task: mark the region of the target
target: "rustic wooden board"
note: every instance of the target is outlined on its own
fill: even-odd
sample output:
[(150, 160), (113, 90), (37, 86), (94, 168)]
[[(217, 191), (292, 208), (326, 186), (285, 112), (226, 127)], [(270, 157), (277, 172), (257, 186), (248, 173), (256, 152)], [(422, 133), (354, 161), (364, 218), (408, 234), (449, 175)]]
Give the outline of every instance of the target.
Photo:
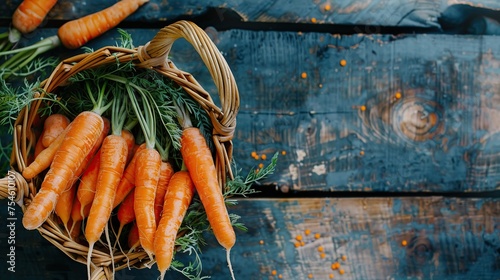
[[(440, 17), (448, 8), (459, 5), (464, 5), (496, 11), (500, 10), (500, 6), (496, 0), (475, 0), (471, 1), (461, 0), (375, 0), (363, 1), (349, 0), (327, 1), (296, 1), (292, 4), (286, 0), (261, 0), (252, 2), (240, 0), (225, 1), (213, 0), (200, 2), (192, 0), (184, 1), (171, 1), (151, 0), (126, 21), (140, 22), (154, 24), (185, 18), (193, 18), (204, 15), (208, 12), (214, 21), (225, 21), (232, 20), (248, 22), (285, 23), (315, 23), (345, 25), (356, 25), (358, 29), (351, 32), (362, 33), (377, 33), (379, 28), (383, 26), (399, 26), (433, 28), (441, 27)], [(96, 1), (79, 1), (61, 0), (50, 13), (49, 18), (55, 20), (67, 20), (77, 18), (112, 5), (116, 0)], [(8, 18), (22, 0), (11, 0), (0, 3), (1, 18)], [(455, 20), (464, 19), (466, 15), (458, 15)], [(479, 9), (479, 14), (484, 14)]]
[[(208, 27), (208, 32), (225, 56), (238, 83), (241, 99), (238, 127), (234, 141), (237, 164), (246, 171), (268, 162), (274, 152), (282, 153), (276, 173), (265, 182), (291, 190), (429, 192), (491, 191), (497, 189), (500, 176), (499, 132), (500, 102), (497, 97), (500, 92), (500, 38), (493, 36), (419, 35), (361, 35), (345, 36), (317, 33), (273, 32), (234, 30), (220, 32)], [(184, 40), (174, 43), (172, 58), (178, 67), (193, 74), (204, 87), (215, 93), (215, 87), (201, 60), (194, 58), (192, 49)], [(144, 44), (156, 34), (156, 29), (126, 29), (134, 36), (136, 45)], [(118, 37), (116, 31), (112, 31), (90, 44), (94, 49), (115, 43)], [(54, 34), (55, 29), (43, 29), (30, 39), (34, 40)], [(254, 152), (268, 156), (266, 160), (256, 160), (250, 156)], [(63, 58), (81, 52), (59, 52)], [(343, 58), (347, 62), (344, 68), (339, 63)], [(301, 78), (301, 73), (306, 73), (308, 78)]]
[[(248, 228), (247, 232), (237, 231), (238, 241), (232, 251), (232, 260), (237, 279), (308, 279), (310, 273), (313, 279), (330, 279), (330, 273), (337, 279), (437, 279), (450, 280), (489, 279), (500, 280), (500, 200), (487, 198), (467, 199), (436, 197), (413, 197), (409, 198), (333, 198), (240, 200), (230, 211), (243, 217), (242, 221)], [(20, 225), (16, 230), (16, 256), (17, 272), (13, 274), (2, 272), (8, 276), (16, 276), (8, 279), (32, 279), (44, 276), (48, 279), (67, 279), (71, 274), (71, 279), (85, 279), (85, 266), (72, 261), (41, 238), (38, 233), (24, 230)], [(211, 275), (213, 279), (230, 279), (225, 264), (225, 251), (212, 239), (207, 239), (211, 245), (205, 247), (201, 256), (204, 264), (204, 275)], [(118, 272), (118, 279), (156, 279), (158, 272), (154, 269), (135, 270)], [(0, 261), (4, 264), (8, 248), (4, 241), (0, 245)], [(331, 264), (338, 261), (346, 274), (340, 275), (338, 270), (331, 270)], [(1, 231), (0, 240), (7, 240), (6, 231)], [(7, 221), (0, 218), (0, 227), (5, 229)], [(179, 279), (178, 274), (172, 273), (170, 279)], [(304, 243), (296, 245), (299, 234)]]

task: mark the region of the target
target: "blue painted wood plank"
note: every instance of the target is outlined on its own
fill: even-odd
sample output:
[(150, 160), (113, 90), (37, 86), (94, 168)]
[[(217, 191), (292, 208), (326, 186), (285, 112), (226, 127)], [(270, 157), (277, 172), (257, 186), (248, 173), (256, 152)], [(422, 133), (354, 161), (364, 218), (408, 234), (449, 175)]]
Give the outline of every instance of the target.
[[(498, 140), (500, 129), (496, 122), (500, 115), (497, 95), (500, 91), (500, 73), (498, 69), (500, 53), (499, 38), (494, 36), (468, 36), (433, 34), (423, 35), (362, 35), (344, 36), (321, 33), (310, 33), (234, 30), (220, 32), (208, 27), (208, 32), (226, 58), (238, 84), (241, 103), (234, 143), (234, 155), (238, 165), (247, 171), (269, 160), (273, 153), (281, 152), (277, 172), (264, 183), (295, 190), (414, 192), (472, 192), (497, 190), (500, 178), (499, 151)], [(215, 97), (216, 89), (202, 61), (193, 56), (193, 50), (185, 41), (179, 40), (173, 46), (172, 59), (180, 69), (190, 72)], [(144, 44), (158, 32), (154, 29), (127, 29), (134, 37), (136, 46)], [(94, 49), (115, 44), (119, 34), (114, 30), (88, 45)], [(33, 35), (32, 41), (54, 34), (55, 29), (44, 29)], [(57, 52), (62, 58), (77, 54), (80, 50)], [(256, 160), (250, 156), (253, 151), (260, 155), (267, 154), (267, 160)], [(345, 66), (339, 65), (342, 60), (347, 61)], [(308, 78), (301, 78), (302, 73), (306, 73)]]
[[(494, 198), (463, 199), (436, 197), (402, 197), (398, 198), (340, 198), (239, 200), (237, 206), (229, 208), (230, 212), (242, 216), (242, 221), (248, 228), (247, 232), (237, 231), (237, 242), (232, 251), (232, 262), (237, 279), (281, 279), (308, 279), (309, 274), (315, 279), (329, 279), (331, 273), (335, 279), (439, 279), (447, 280), (500, 279), (500, 199)], [(19, 223), (16, 229), (16, 273), (1, 272), (10, 279), (82, 279), (86, 279), (85, 265), (74, 262), (41, 238), (37, 231), (25, 231)], [(230, 279), (225, 262), (225, 252), (213, 238), (207, 237), (208, 244), (200, 256), (203, 262), (203, 274), (216, 279)], [(151, 269), (117, 271), (117, 279), (157, 279), (158, 273), (155, 266)], [(0, 261), (5, 264), (9, 245), (2, 241), (0, 245)], [(338, 269), (332, 270), (331, 265), (338, 261), (345, 274), (340, 275)], [(183, 279), (178, 274), (171, 272), (170, 279)], [(0, 227), (5, 228), (8, 222), (4, 217), (0, 222)], [(8, 232), (1, 230), (2, 240), (6, 240)], [(298, 235), (302, 237), (302, 245), (297, 239)], [(6, 207), (1, 207), (2, 214)]]

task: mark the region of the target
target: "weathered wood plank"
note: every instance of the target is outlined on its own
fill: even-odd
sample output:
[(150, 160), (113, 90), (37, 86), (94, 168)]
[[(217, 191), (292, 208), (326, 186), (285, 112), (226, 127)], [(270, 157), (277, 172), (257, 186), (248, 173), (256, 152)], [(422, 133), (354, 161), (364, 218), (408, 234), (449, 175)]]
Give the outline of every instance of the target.
[[(329, 279), (331, 273), (337, 279), (468, 279), (500, 279), (500, 199), (465, 199), (434, 197), (403, 198), (336, 198), (261, 200), (241, 200), (230, 211), (243, 217), (242, 221), (248, 228), (248, 232), (237, 231), (238, 241), (232, 252), (232, 260), (237, 279), (280, 279), (308, 279), (310, 273), (313, 279)], [(85, 266), (74, 262), (42, 240), (38, 233), (24, 230), (19, 223), (16, 232), (16, 274), (3, 273), (16, 279), (38, 279), (44, 275), (49, 279), (65, 279), (71, 275), (71, 279), (86, 279)], [(205, 247), (201, 256), (204, 266), (204, 275), (211, 275), (213, 279), (229, 279), (224, 250), (217, 245), (215, 240), (208, 239), (210, 245)], [(118, 279), (155, 279), (159, 274), (155, 266), (151, 269), (124, 271), (118, 272)], [(3, 241), (0, 245), (0, 261), (5, 264), (8, 245)], [(339, 270), (332, 270), (331, 264), (338, 261), (345, 274), (339, 276)], [(6, 228), (7, 219), (0, 219), (0, 228)], [(6, 231), (1, 231), (1, 240), (7, 240)], [(296, 245), (298, 236), (302, 236), (303, 244)], [(179, 274), (171, 273), (171, 279), (179, 279)]]
[[(240, 0), (226, 1), (213, 0), (200, 2), (191, 0), (185, 1), (169, 1), (151, 0), (127, 20), (146, 23), (176, 20), (180, 18), (190, 18), (202, 15), (211, 9), (220, 9), (212, 17), (218, 17), (220, 21), (227, 20), (230, 16), (248, 22), (303, 23), (321, 23), (366, 26), (373, 26), (366, 29), (358, 26), (357, 33), (377, 33), (376, 26), (400, 26), (432, 28), (433, 27), (440, 27), (439, 17), (449, 8), (460, 4), (492, 10), (500, 10), (498, 2), (494, 0), (476, 0), (472, 1), (460, 0), (380, 0), (360, 1), (350, 0), (328, 1), (296, 1), (292, 4), (286, 0), (262, 0), (249, 2)], [(74, 19), (109, 6), (116, 1), (95, 1), (90, 4), (86, 1), (75, 1), (61, 0), (50, 13), (49, 18), (63, 20)], [(8, 18), (22, 0), (12, 0), (0, 3), (1, 18)], [(464, 18), (468, 15), (461, 14), (456, 19)]]
[[(235, 30), (222, 32), (210, 28), (206, 29), (225, 56), (234, 74), (240, 90), (241, 106), (235, 138), (235, 157), (239, 166), (247, 170), (267, 161), (274, 152), (287, 153), (280, 157), (277, 172), (265, 182), (299, 190), (368, 191), (489, 191), (497, 189), (500, 178), (500, 158), (498, 142), (500, 127), (496, 121), (500, 116), (500, 105), (497, 97), (500, 92), (500, 38), (492, 36), (411, 35), (401, 36), (378, 35), (342, 36), (320, 33), (266, 32)], [(192, 49), (184, 40), (175, 43), (171, 56), (178, 67), (191, 73), (211, 92), (216, 92), (211, 78), (200, 60), (194, 58)], [(144, 44), (157, 33), (154, 29), (129, 29), (137, 45)], [(118, 37), (115, 30), (88, 45), (96, 48), (114, 43)], [(56, 30), (43, 29), (30, 39), (36, 40)], [(267, 155), (267, 160), (256, 160), (251, 157), (252, 151)], [(64, 57), (74, 54), (79, 50), (60, 53)], [(344, 58), (346, 62), (345, 68), (339, 64)], [(301, 78), (301, 73), (307, 73), (307, 78)]]

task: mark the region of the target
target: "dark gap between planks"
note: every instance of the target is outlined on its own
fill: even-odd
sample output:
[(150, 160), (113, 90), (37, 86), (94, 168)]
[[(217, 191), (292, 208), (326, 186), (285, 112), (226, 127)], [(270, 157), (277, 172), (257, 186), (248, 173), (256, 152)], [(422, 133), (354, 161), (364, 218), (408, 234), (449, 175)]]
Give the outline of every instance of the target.
[[(292, 198), (296, 199), (305, 198), (367, 198), (394, 197), (434, 197), (438, 196), (442, 197), (459, 198), (500, 198), (500, 190), (480, 192), (375, 192), (353, 191), (321, 191), (295, 190), (283, 191), (276, 185), (260, 185), (256, 184), (252, 187), (258, 192), (247, 197), (248, 198)], [(242, 197), (236, 197), (239, 199), (245, 199)]]

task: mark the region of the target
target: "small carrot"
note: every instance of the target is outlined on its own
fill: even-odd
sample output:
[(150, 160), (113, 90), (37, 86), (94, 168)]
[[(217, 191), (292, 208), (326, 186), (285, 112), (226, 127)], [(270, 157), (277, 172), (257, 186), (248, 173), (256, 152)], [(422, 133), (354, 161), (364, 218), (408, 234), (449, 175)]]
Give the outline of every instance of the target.
[(35, 147), (34, 154), (34, 158), (36, 158), (45, 148), (42, 142), (43, 132), (42, 133), (38, 139), (37, 140)]
[(138, 223), (134, 222), (133, 223), (128, 234), (127, 243), (129, 247), (129, 253), (136, 249), (139, 245), (140, 247), (139, 233), (138, 229), (137, 224)]
[(61, 220), (67, 232), (70, 233), (70, 231), (68, 225), (71, 215), (72, 208), (75, 195), (77, 189), (76, 184), (72, 184), (69, 189), (66, 190), (61, 193), (55, 207), (55, 212), (57, 215)]
[(160, 272), (160, 279), (163, 279), (166, 272), (170, 266), (173, 256), (177, 234), (186, 213), (193, 197), (195, 192), (194, 185), (188, 172), (184, 170), (182, 170), (173, 174), (169, 182), (167, 190), (164, 198), (163, 213), (157, 228), (154, 240), (154, 251), (158, 268)]
[(119, 226), (118, 233), (117, 233), (115, 245), (113, 246), (114, 248), (119, 241), (119, 239), (122, 231), (125, 225), (129, 224), (135, 220), (134, 203), (135, 192), (131, 191), (123, 201), (120, 205), (117, 212), (117, 217), (120, 224)]
[(36, 157), (33, 162), (30, 163), (22, 172), (23, 177), (28, 180), (33, 178), (46, 169), (50, 166), (53, 160), (63, 141), (68, 130), (70, 130), (71, 124), (51, 143), (50, 146), (42, 150)]
[(153, 148), (146, 148), (138, 153), (135, 168), (135, 194), (134, 209), (137, 225), (139, 229), (139, 233), (140, 243), (142, 247), (151, 259), (154, 251), (153, 246), (154, 236), (156, 229), (156, 222), (154, 210), (155, 200), (155, 195), (160, 175), (161, 157), (157, 150)]
[(128, 150), (127, 159), (127, 164), (131, 160), (133, 156), (133, 152), (135, 144), (135, 138), (133, 134), (130, 130), (123, 129), (121, 132), (122, 137), (124, 138), (127, 143)]
[(76, 194), (74, 199), (71, 213), (71, 217), (72, 225), (70, 229), (70, 232), (72, 232), (74, 226), (75, 228), (76, 224), (80, 224), (83, 219), (87, 217), (90, 211), (91, 203), (86, 206), (82, 208), (80, 202), (77, 197)]
[(41, 137), (43, 146), (47, 147), (56, 139), (59, 134), (63, 132), (65, 128), (69, 125), (70, 121), (67, 117), (61, 114), (52, 114), (45, 119), (43, 133)]
[(23, 224), (25, 228), (30, 230), (38, 228), (49, 216), (55, 208), (58, 198), (65, 189), (68, 182), (73, 179), (73, 176), (92, 149), (99, 137), (103, 129), (103, 121), (100, 114), (90, 111), (84, 111), (77, 116), (68, 127), (69, 129), (66, 133), (64, 139), (54, 156), (51, 166), (44, 179), (38, 192), (24, 214), (23, 219)]
[(15, 29), (24, 34), (29, 33), (35, 30), (42, 22), (45, 18), (49, 12), (57, 2), (57, 0), (24, 0), (17, 8), (14, 13), (12, 17), (12, 23)]
[(136, 158), (139, 152), (140, 151), (146, 148), (146, 144), (144, 142), (136, 149), (134, 155), (131, 160), (128, 164), (123, 174), (119, 184), (116, 191), (115, 198), (113, 205), (113, 208), (116, 208), (123, 200), (135, 186), (135, 168)]
[(156, 190), (155, 199), (155, 204), (154, 208), (155, 216), (156, 223), (158, 224), (163, 208), (164, 200), (167, 189), (172, 176), (173, 176), (174, 172), (173, 166), (168, 162), (162, 161), (160, 168), (160, 175), (158, 183)]
[(79, 48), (91, 40), (101, 35), (105, 32), (113, 28), (126, 18), (133, 13), (148, 0), (122, 0), (103, 10), (66, 23), (59, 28), (58, 32), (58, 36), (62, 43), (66, 48), (73, 49)]

